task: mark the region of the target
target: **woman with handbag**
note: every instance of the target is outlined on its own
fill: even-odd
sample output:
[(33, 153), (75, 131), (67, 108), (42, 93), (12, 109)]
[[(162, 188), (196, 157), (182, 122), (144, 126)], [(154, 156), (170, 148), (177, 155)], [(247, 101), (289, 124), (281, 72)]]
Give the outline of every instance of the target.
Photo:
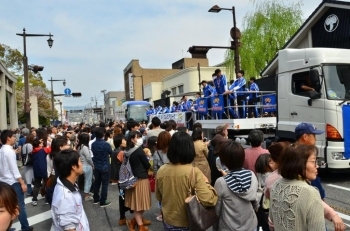
[(215, 226), (213, 230), (224, 231), (255, 231), (257, 227), (257, 218), (255, 212), (259, 204), (257, 197), (258, 182), (255, 175), (252, 171), (244, 169), (243, 165), (245, 158), (245, 153), (243, 147), (238, 143), (230, 140), (221, 144), (219, 151), (219, 156), (222, 164), (223, 164), (228, 168), (229, 172), (224, 176), (217, 179), (214, 186), (219, 196), (218, 202), (216, 205), (216, 212), (219, 217), (219, 221)]
[[(158, 170), (156, 180), (156, 199), (161, 202), (162, 208), (164, 227), (165, 230), (177, 230), (182, 231), (190, 230), (190, 228), (196, 220), (190, 219), (192, 214), (186, 209), (187, 206), (185, 200), (190, 194), (195, 193), (199, 201), (201, 206), (214, 207), (217, 201), (217, 194), (214, 188), (209, 183), (207, 177), (196, 167), (191, 166), (195, 156), (195, 151), (193, 142), (190, 136), (185, 132), (176, 132), (172, 137), (169, 144), (167, 155), (169, 159), (170, 163), (164, 165)], [(215, 216), (211, 217), (207, 217), (207, 220), (215, 220)], [(197, 231), (198, 229), (191, 229)]]

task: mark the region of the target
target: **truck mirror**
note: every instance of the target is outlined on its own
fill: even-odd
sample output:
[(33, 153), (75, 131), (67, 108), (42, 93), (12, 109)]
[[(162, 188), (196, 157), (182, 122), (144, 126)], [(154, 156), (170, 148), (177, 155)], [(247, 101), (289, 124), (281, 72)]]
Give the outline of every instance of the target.
[(320, 78), (319, 77), (319, 73), (317, 69), (310, 69), (309, 74), (310, 81), (312, 86), (312, 88), (314, 88), (316, 92), (320, 92), (321, 88)]

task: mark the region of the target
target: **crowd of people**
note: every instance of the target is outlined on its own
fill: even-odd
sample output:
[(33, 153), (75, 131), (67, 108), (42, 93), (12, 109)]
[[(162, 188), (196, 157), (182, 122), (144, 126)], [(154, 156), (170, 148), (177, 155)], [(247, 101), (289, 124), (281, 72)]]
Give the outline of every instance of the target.
[[(90, 126), (83, 123), (76, 127), (66, 126), (16, 130), (5, 130), (1, 132), (0, 167), (0, 213), (0, 231), (10, 230), (12, 221), (18, 216), (23, 231), (34, 230), (28, 223), (24, 201), (25, 196), (32, 197), (32, 207), (37, 205), (39, 193), (44, 196), (51, 209), (54, 230), (89, 230), (89, 218), (85, 213), (83, 203), (89, 200), (103, 208), (112, 204), (108, 197), (109, 184), (118, 185), (119, 226), (127, 225), (129, 230), (147, 231), (152, 222), (144, 217), (144, 213), (152, 207), (151, 192), (155, 193), (159, 209), (156, 220), (162, 222), (165, 230), (190, 230), (190, 221), (187, 215), (185, 200), (194, 190), (201, 205), (214, 208), (219, 220), (213, 226), (213, 230), (224, 231), (256, 231), (261, 227), (263, 231), (312, 230), (326, 230), (325, 218), (334, 223), (335, 231), (343, 231), (345, 227), (343, 221), (332, 208), (323, 201), (325, 194), (317, 174), (317, 160), (316, 135), (324, 133), (308, 123), (301, 123), (295, 129), (296, 143), (280, 142), (274, 143), (265, 150), (262, 146), (264, 140), (263, 133), (259, 130), (252, 130), (248, 137), (249, 147), (240, 140), (232, 140), (228, 138), (228, 126), (224, 124), (216, 127), (211, 141), (204, 136), (200, 122), (194, 123), (192, 131), (188, 131), (186, 127), (177, 127), (176, 122), (171, 120), (162, 123), (158, 117), (154, 117), (148, 127), (131, 119), (124, 123), (113, 122)], [(122, 174), (121, 167), (128, 167), (135, 181), (131, 187), (123, 188), (121, 184)], [(23, 177), (17, 165), (16, 159), (22, 161)], [(80, 191), (78, 184), (79, 180), (84, 184)], [(31, 156), (30, 162), (27, 155)]]
[[(212, 80), (208, 81), (204, 80), (198, 84), (202, 86), (203, 96), (200, 92), (196, 92), (193, 99), (188, 99), (188, 95), (183, 95), (180, 102), (174, 101), (170, 107), (164, 104), (162, 105), (157, 104), (146, 109), (146, 116), (180, 112), (198, 112), (199, 100), (205, 100), (207, 103), (207, 107), (208, 111), (205, 113), (198, 113), (197, 119), (202, 119), (210, 117), (208, 118), (220, 118), (231, 116), (231, 118), (247, 118), (258, 117), (260, 113), (256, 105), (260, 100), (259, 88), (256, 82), (256, 78), (252, 76), (249, 80), (249, 86), (247, 86), (243, 70), (238, 71), (236, 80), (232, 80), (228, 82), (226, 77), (219, 68), (212, 75)], [(223, 95), (223, 106), (225, 109), (223, 113), (218, 113), (212, 114), (211, 112), (212, 104), (211, 97), (219, 95)], [(236, 111), (235, 106), (238, 106)]]

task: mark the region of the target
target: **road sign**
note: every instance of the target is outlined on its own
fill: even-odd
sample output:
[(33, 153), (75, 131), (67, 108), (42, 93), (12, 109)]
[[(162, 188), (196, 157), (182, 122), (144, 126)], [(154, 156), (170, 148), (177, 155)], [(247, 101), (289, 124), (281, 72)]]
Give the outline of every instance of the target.
[(71, 89), (67, 88), (65, 90), (64, 88), (64, 92), (66, 95), (70, 95), (71, 93)]

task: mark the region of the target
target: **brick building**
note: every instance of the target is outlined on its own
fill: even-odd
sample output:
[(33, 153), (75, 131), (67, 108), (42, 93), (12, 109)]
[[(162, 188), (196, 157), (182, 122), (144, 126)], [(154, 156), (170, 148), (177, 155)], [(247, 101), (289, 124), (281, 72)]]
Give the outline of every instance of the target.
[[(139, 60), (131, 60), (129, 64), (126, 67), (123, 72), (124, 76), (124, 81), (125, 97), (127, 101), (132, 100), (144, 100), (148, 101), (151, 98), (146, 98), (142, 99), (142, 97), (144, 86), (154, 82), (162, 82), (163, 78), (170, 76), (185, 69), (192, 67), (197, 67), (199, 62), (201, 67), (208, 67), (208, 58), (183, 58), (172, 64), (172, 69), (152, 69), (144, 68), (140, 66)], [(159, 93), (159, 98), (161, 98), (161, 90)], [(131, 77), (132, 74), (136, 77)], [(143, 80), (143, 85), (141, 84)]]

